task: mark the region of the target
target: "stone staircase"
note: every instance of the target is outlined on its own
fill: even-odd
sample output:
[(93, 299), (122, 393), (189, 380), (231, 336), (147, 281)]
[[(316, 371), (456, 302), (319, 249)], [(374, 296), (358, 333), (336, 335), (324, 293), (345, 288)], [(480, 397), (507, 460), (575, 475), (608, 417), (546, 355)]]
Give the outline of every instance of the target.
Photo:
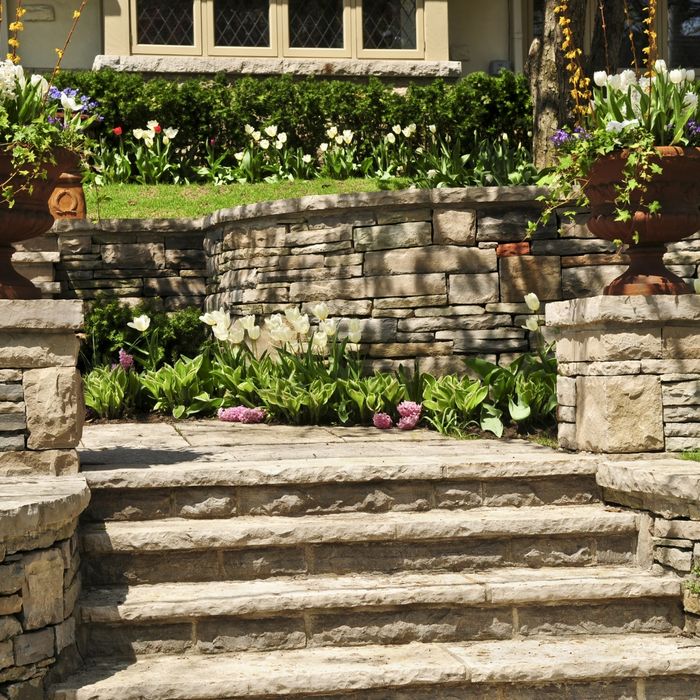
[(562, 454), (523, 442), (456, 442), (423, 432), (371, 440), (378, 432), (333, 430), (328, 441), (281, 436), (261, 445), (261, 433), (241, 428), (232, 444), (207, 445), (207, 431), (183, 436), (189, 446), (178, 458), (176, 450), (136, 451), (137, 464), (92, 451), (83, 464), (93, 496), (82, 530), (84, 592), (80, 605), (82, 647), (87, 669), (53, 689), (53, 700), (258, 700), (281, 697), (367, 700), (617, 698), (700, 698), (700, 641), (684, 637), (680, 579), (643, 569), (637, 563), (639, 515), (600, 504), (593, 457)]

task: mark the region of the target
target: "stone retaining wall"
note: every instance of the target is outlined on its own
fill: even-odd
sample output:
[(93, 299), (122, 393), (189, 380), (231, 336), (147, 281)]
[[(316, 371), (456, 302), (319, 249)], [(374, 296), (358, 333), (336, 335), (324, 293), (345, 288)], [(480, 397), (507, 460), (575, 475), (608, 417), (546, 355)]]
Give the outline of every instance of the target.
[[(631, 461), (602, 462), (595, 477), (601, 487), (604, 500), (608, 503), (629, 507), (644, 513), (640, 531), (640, 565), (674, 573), (682, 577), (688, 577), (693, 567), (700, 566), (700, 503), (697, 498), (700, 491), (700, 464), (693, 461), (660, 458)], [(684, 596), (686, 615), (686, 632), (700, 636), (700, 597), (686, 589)]]
[(65, 474), (78, 472), (78, 458), (76, 448), (81, 436), (84, 411), (81, 379), (76, 367), (79, 345), (76, 334), (82, 326), (82, 301), (0, 300), (0, 475), (45, 474)]
[(62, 665), (67, 672), (77, 665), (75, 604), (80, 591), (79, 558), (76, 531), (78, 517), (89, 501), (89, 491), (84, 479), (80, 477), (17, 479), (0, 477), (0, 700), (45, 700), (44, 684), (47, 674), (59, 673)]
[(547, 325), (557, 331), (559, 445), (567, 449), (609, 453), (700, 450), (700, 295), (675, 296), (652, 296), (596, 297), (550, 305), (547, 310)]
[[(462, 357), (472, 355), (506, 359), (529, 348), (528, 337), (522, 326), (527, 307), (522, 303), (524, 293), (533, 291), (545, 302), (595, 295), (624, 268), (626, 258), (615, 253), (613, 244), (592, 237), (582, 222), (566, 226), (560, 238), (554, 221), (528, 241), (525, 226), (538, 214), (537, 187), (507, 187), (401, 191), (320, 196), (242, 206), (196, 220), (57, 222), (52, 232), (61, 259), (55, 266), (63, 297), (91, 299), (105, 292), (133, 302), (142, 298), (160, 299), (167, 310), (205, 302), (208, 308), (225, 306), (235, 314), (269, 315), (291, 306), (307, 308), (315, 301), (326, 300), (333, 314), (363, 319), (365, 352), (379, 364), (390, 367), (417, 357), (424, 370), (462, 371)], [(669, 247), (666, 259), (672, 270), (686, 279), (697, 277), (700, 260), (700, 235)]]

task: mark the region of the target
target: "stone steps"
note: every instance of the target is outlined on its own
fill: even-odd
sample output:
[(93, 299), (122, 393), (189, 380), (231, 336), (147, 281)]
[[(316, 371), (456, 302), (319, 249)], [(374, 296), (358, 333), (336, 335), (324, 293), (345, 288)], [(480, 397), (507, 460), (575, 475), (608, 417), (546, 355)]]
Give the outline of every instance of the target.
[(116, 465), (111, 468), (83, 472), (93, 493), (85, 519), (96, 521), (161, 519), (170, 517), (199, 518), (226, 518), (244, 515), (268, 515), (297, 516), (325, 513), (407, 511), (422, 511), (435, 508), (462, 509), (481, 507), (587, 504), (599, 501), (600, 490), (595, 481), (598, 459), (555, 454), (545, 461), (540, 454), (478, 454), (467, 457), (450, 449), (417, 459), (415, 455), (405, 454), (366, 457), (348, 454), (304, 459), (238, 462), (214, 460), (137, 468)]
[(638, 517), (634, 513), (618, 511), (597, 505), (485, 508), (451, 511), (328, 514), (295, 517), (245, 516), (222, 520), (167, 519), (136, 522), (112, 522), (86, 525), (82, 530), (82, 545), (85, 558), (84, 577), (89, 585), (102, 585), (266, 578), (270, 576), (440, 570), (457, 571), (513, 565), (540, 566), (576, 566), (633, 563), (635, 556)]
[(438, 573), (381, 575), (313, 576), (302, 578), (281, 578), (243, 582), (177, 583), (91, 590), (79, 606), (84, 638), (83, 645), (91, 656), (127, 657), (156, 653), (217, 653), (328, 646), (346, 646), (419, 642), (458, 642), (482, 639), (505, 639), (521, 637), (646, 632), (679, 633), (683, 627), (679, 579), (623, 567), (562, 568), (537, 570), (512, 568), (473, 574)]
[(634, 698), (641, 700), (696, 697), (700, 678), (700, 641), (657, 635), (624, 634), (551, 639), (535, 639), (436, 644), (344, 648), (328, 647), (243, 654), (150, 656), (133, 661), (92, 663), (89, 670), (56, 687), (49, 700), (249, 700), (276, 698), (343, 698), (347, 700), (494, 700), (504, 698), (527, 700), (590, 698)]

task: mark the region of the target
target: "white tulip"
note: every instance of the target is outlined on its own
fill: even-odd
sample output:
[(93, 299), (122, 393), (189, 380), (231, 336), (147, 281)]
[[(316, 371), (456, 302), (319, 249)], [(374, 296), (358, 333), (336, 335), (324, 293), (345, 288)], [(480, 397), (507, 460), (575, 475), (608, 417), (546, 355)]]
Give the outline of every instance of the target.
[(242, 343), (244, 339), (245, 335), (245, 331), (237, 320), (229, 329), (225, 339), (226, 340), (231, 343), (237, 345)]
[(328, 337), (325, 333), (321, 332), (317, 332), (313, 334), (312, 343), (312, 351), (319, 353), (323, 353), (327, 350), (328, 342)]
[(251, 135), (252, 135), (254, 131), (254, 127), (249, 124), (246, 124), (244, 128), (245, 134), (250, 136)]
[(165, 128), (163, 131), (164, 135), (169, 139), (174, 139), (177, 135), (179, 131), (178, 129), (172, 128)]
[(327, 152), (328, 148), (329, 148), (329, 144), (324, 142), (325, 143), (321, 143), (319, 147), (319, 150), (323, 153)]
[(335, 126), (331, 126), (328, 130), (327, 128), (326, 134), (329, 139), (335, 139), (335, 138), (338, 134), (338, 128)]
[(127, 323), (127, 326), (131, 327), (140, 332), (144, 332), (149, 328), (151, 321), (148, 315), (144, 314), (134, 318), (132, 321)]
[(663, 74), (667, 73), (667, 66), (665, 60), (659, 59), (655, 61), (654, 67), (654, 71), (659, 74)]
[(276, 150), (282, 150), (284, 146), (283, 142), (276, 140), (274, 144)]
[(539, 329), (539, 325), (538, 321), (536, 317), (531, 316), (526, 319), (525, 323), (526, 324), (522, 327), (532, 332), (537, 332)]
[(689, 82), (694, 82), (695, 80), (695, 70), (693, 69), (690, 69), (686, 70), (686, 81)]
[(529, 309), (533, 312), (537, 312), (540, 308), (540, 301), (535, 293), (530, 292), (524, 296), (524, 300)]
[(677, 85), (682, 83), (684, 80), (684, 75), (682, 69), (672, 69), (668, 74), (670, 82)]
[(306, 164), (308, 164), (312, 162), (312, 156), (308, 154), (304, 154), (302, 157), (302, 161)]
[(30, 79), (31, 85), (35, 87), (39, 85), (39, 93), (41, 96), (45, 96), (49, 90), (49, 86), (47, 80), (42, 76), (37, 74), (33, 74)]
[(435, 134), (437, 130), (437, 128), (435, 124), (432, 124), (428, 126), (429, 131), (433, 134)]
[(338, 319), (327, 319), (319, 322), (319, 331), (325, 333), (329, 337), (333, 337), (336, 335), (338, 326)]
[(157, 120), (149, 120), (146, 125), (148, 130), (154, 131), (155, 133), (155, 128), (159, 126), (159, 124)]
[(593, 79), (596, 86), (601, 87), (605, 86), (609, 77), (605, 71), (595, 71), (594, 74)]
[(350, 130), (344, 130), (342, 135), (343, 139), (344, 142), (348, 145), (352, 142), (354, 135), (354, 133)]
[(61, 103), (64, 109), (64, 110), (72, 112), (80, 111), (82, 110), (82, 106), (78, 100), (74, 97), (70, 97), (63, 93), (61, 95)]
[(261, 132), (256, 130), (251, 135), (253, 140), (256, 142), (260, 141), (262, 134), (261, 136)]
[(300, 311), (295, 307), (284, 310), (284, 315), (287, 321), (292, 324), (299, 320), (302, 316)]
[(243, 160), (244, 156), (244, 152), (238, 152), (234, 154), (235, 159), (240, 162), (241, 161)]
[(360, 342), (361, 338), (361, 333), (362, 329), (361, 324), (359, 319), (354, 318), (349, 320), (348, 325), (348, 339), (350, 343), (356, 344)]
[(412, 131), (407, 127), (402, 130), (402, 133), (405, 138), (409, 138), (412, 134)]
[(344, 137), (341, 135), (339, 135), (335, 137), (335, 143), (338, 145), (342, 145), (344, 141)]
[(396, 143), (396, 137), (393, 132), (389, 132), (386, 136), (385, 138), (389, 143), (394, 144)]
[(310, 329), (310, 323), (308, 315), (305, 314), (291, 322), (294, 330), (298, 335), (305, 336), (309, 333)]
[(145, 130), (137, 128), (132, 131), (134, 137), (138, 140), (142, 139), (147, 132)]
[(259, 144), (262, 149), (265, 150), (269, 149), (270, 145), (270, 142), (266, 139), (262, 139)]
[(621, 87), (623, 91), (627, 91), (630, 86), (637, 84), (637, 80), (636, 75), (634, 71), (630, 69), (627, 69), (622, 71), (620, 75), (621, 83)]
[(320, 302), (311, 307), (311, 311), (314, 316), (320, 321), (324, 321), (328, 318), (329, 312), (329, 308), (325, 302)]
[(260, 338), (261, 332), (261, 328), (258, 326), (253, 326), (248, 332), (249, 337), (252, 341), (256, 341)]
[(230, 326), (230, 319), (222, 307), (218, 311), (214, 311), (206, 313), (199, 317), (199, 320), (208, 325), (213, 326), (219, 324), (224, 324), (227, 320)]
[(264, 129), (265, 134), (270, 138), (274, 138), (277, 134), (278, 130), (278, 126), (269, 126)]
[(277, 140), (284, 144), (288, 141), (288, 135), (284, 132), (278, 133)]
[(249, 332), (255, 325), (255, 315), (246, 315), (238, 319), (237, 323), (240, 323), (241, 327), (245, 330)]
[(694, 111), (698, 110), (697, 109), (698, 103), (698, 95), (692, 92), (688, 92), (684, 95), (683, 104), (685, 108), (690, 108)]
[(392, 126), (392, 131), (397, 135), (401, 134), (402, 128), (399, 124)]
[(609, 89), (616, 91), (622, 90), (622, 80), (621, 76), (616, 74), (617, 75), (612, 75), (608, 76), (608, 80), (607, 82)]

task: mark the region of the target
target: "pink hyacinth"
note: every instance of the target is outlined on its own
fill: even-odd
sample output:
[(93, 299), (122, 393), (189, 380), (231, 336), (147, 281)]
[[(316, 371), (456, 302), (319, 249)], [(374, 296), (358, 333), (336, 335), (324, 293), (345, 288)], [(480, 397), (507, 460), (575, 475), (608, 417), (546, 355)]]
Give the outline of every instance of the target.
[(422, 406), (416, 402), (408, 401), (404, 401), (397, 406), (397, 410), (401, 417), (397, 427), (402, 430), (411, 430), (415, 428), (420, 420), (422, 411)]
[(408, 401), (404, 401), (397, 406), (397, 410), (400, 416), (406, 418), (416, 416), (414, 417), (420, 418), (422, 410), (422, 406), (416, 402)]
[(389, 429), (393, 427), (393, 423), (392, 419), (388, 414), (379, 412), (381, 413), (375, 413), (373, 417), (373, 424), (376, 428), (383, 429)]
[(243, 406), (238, 406), (229, 408), (221, 408), (218, 412), (218, 417), (221, 421), (230, 422), (237, 422), (247, 424), (255, 424), (263, 422), (266, 418), (266, 414), (264, 410), (259, 408), (250, 408)]
[(132, 369), (134, 364), (134, 358), (132, 354), (127, 353), (123, 348), (119, 350), (119, 364), (124, 371), (128, 371)]

